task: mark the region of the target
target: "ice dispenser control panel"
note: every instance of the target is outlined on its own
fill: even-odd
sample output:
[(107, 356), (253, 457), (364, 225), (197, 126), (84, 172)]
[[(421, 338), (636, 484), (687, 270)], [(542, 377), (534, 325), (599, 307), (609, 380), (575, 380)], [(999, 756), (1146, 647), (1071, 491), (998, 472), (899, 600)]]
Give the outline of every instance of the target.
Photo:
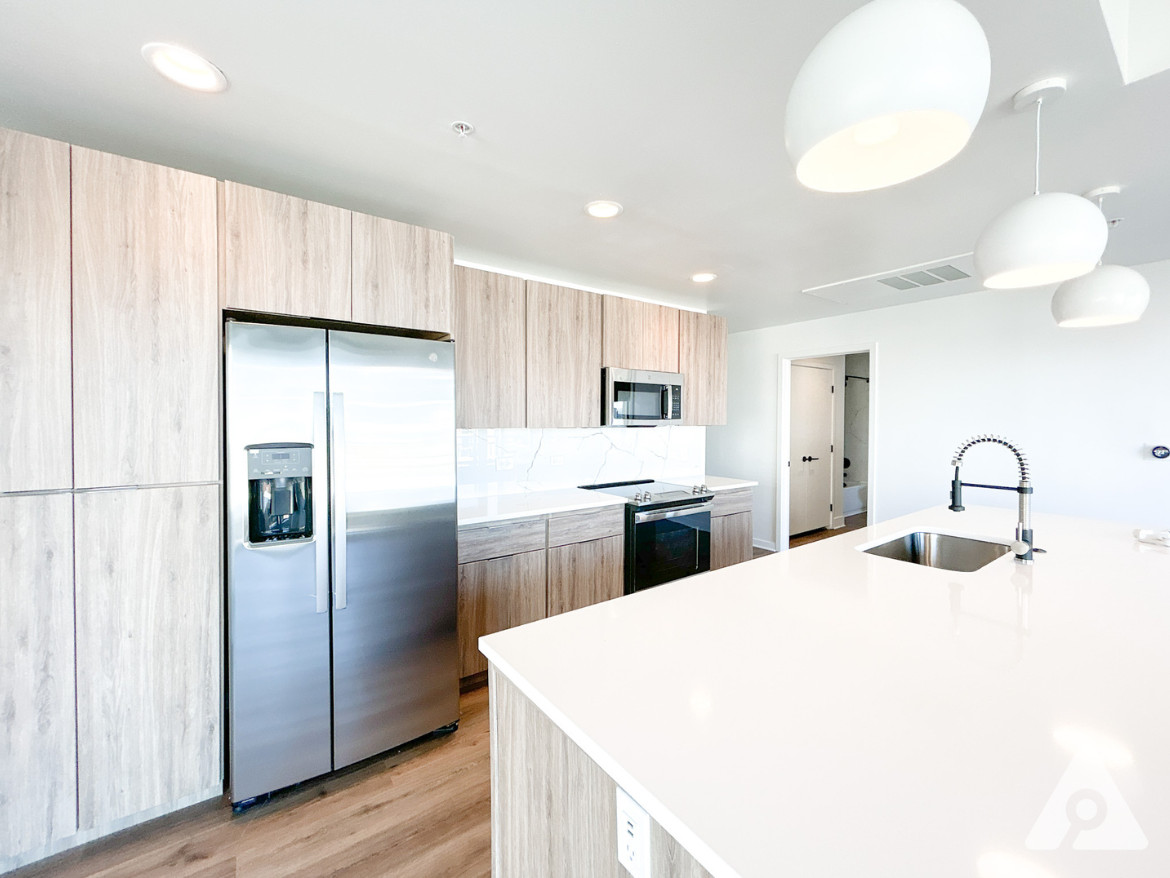
[(247, 446), (249, 498), (249, 543), (260, 544), (312, 538), (312, 445), (304, 443), (269, 443)]

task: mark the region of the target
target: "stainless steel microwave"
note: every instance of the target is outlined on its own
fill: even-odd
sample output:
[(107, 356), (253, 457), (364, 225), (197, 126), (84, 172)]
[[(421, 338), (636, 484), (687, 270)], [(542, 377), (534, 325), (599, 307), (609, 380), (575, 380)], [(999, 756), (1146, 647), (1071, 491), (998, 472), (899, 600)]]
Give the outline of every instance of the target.
[(602, 372), (602, 423), (606, 426), (650, 426), (682, 423), (684, 378), (682, 374), (606, 367)]

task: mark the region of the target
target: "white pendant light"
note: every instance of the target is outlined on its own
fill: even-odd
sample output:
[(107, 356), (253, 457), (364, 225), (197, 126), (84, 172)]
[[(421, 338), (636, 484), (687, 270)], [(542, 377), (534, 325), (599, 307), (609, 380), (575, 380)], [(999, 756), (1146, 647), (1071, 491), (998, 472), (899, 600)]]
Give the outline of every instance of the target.
[(1065, 328), (1104, 327), (1134, 322), (1140, 319), (1149, 303), (1150, 293), (1149, 284), (1139, 272), (1127, 267), (1115, 265), (1101, 265), (1085, 275), (1065, 282), (1055, 291), (1051, 305), (1052, 314), (1058, 325)]
[(844, 18), (818, 43), (801, 68), (791, 89), (786, 112), (786, 144), (800, 182), (812, 189), (831, 192), (861, 192), (890, 186), (925, 174), (953, 158), (964, 148), (986, 105), (990, 78), (990, 53), (986, 37), (976, 18), (955, 0), (873, 0)]
[(1100, 209), (1084, 198), (1067, 193), (1039, 193), (1040, 113), (1042, 106), (1065, 91), (1064, 79), (1049, 79), (1025, 88), (1015, 95), (1016, 110), (1036, 105), (1036, 181), (1034, 195), (1009, 207), (986, 227), (976, 243), (974, 254), (975, 267), (984, 286), (990, 289), (1018, 289), (1057, 283), (1086, 274), (1098, 264), (1107, 242), (1108, 225)]
[[(1128, 267), (1113, 265), (1099, 265), (1087, 274), (1062, 283), (1054, 293), (1051, 305), (1053, 317), (1059, 326), (1067, 328), (1100, 327), (1136, 322), (1144, 313), (1150, 300), (1150, 289), (1147, 280), (1138, 272)], [(1095, 200), (1100, 210), (1105, 195), (1118, 193), (1122, 190), (1117, 184), (1098, 188), (1086, 194), (1085, 199)], [(1121, 219), (1115, 219), (1108, 223), (1114, 227)]]

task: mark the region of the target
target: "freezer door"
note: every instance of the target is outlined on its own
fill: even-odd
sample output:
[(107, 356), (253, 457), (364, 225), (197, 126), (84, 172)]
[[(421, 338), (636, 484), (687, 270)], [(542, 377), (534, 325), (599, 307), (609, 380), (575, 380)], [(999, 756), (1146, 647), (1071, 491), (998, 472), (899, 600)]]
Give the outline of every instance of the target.
[(453, 344), (400, 337), (329, 331), (334, 537), (333, 556), (334, 766), (342, 767), (413, 739), (459, 719), (456, 623), (456, 508)]
[[(324, 330), (229, 322), (226, 326), (225, 397), (228, 619), (228, 709), (230, 798), (235, 803), (327, 772), (331, 769), (329, 605), (327, 516), (326, 337)], [(312, 443), (313, 538), (250, 543), (248, 446), (264, 443)]]

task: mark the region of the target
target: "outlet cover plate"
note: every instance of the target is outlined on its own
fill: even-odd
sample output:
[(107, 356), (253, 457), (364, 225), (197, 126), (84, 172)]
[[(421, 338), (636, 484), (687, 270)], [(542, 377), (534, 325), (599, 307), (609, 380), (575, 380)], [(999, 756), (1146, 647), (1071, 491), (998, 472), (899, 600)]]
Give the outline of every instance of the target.
[(617, 786), (616, 793), (617, 848), (618, 861), (633, 878), (651, 878), (650, 855), (650, 819), (648, 813), (621, 788)]

